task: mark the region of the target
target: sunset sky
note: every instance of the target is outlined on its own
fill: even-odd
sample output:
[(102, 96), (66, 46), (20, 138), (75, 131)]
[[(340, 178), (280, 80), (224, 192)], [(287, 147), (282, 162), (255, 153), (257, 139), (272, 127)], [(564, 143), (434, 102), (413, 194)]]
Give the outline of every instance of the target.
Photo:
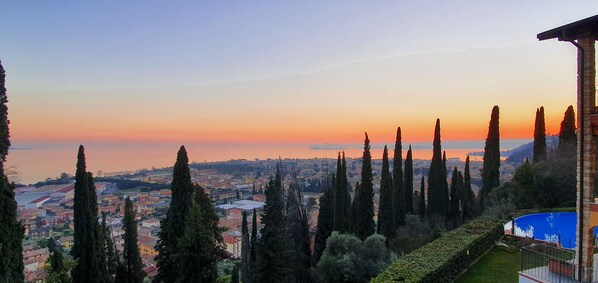
[(92, 2), (2, 1), (0, 13), (0, 58), (6, 70), (13, 143), (48, 141), (86, 142), (91, 141), (241, 143), (336, 143), (360, 141), (365, 130), (376, 140), (392, 141), (396, 127), (401, 126), (407, 139), (414, 141), (431, 141), (435, 118), (441, 118), (444, 140), (477, 140), (484, 139), (492, 105), (501, 107), (501, 133), (503, 138), (530, 138), (536, 106), (545, 106), (549, 133), (556, 133), (566, 107), (575, 103), (575, 48), (566, 42), (537, 42), (536, 33), (596, 14), (596, 1), (543, 1), (500, 1), (490, 4), (485, 1), (183, 1), (173, 4), (162, 1), (108, 1)]

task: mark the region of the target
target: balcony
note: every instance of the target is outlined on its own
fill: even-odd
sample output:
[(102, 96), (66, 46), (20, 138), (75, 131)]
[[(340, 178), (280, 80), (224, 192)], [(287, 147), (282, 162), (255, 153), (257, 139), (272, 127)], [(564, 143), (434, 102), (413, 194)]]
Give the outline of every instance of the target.
[[(585, 283), (598, 282), (598, 277), (594, 270), (586, 269), (576, 264), (574, 251), (545, 244), (540, 244), (522, 248), (521, 261), (521, 268), (519, 274), (519, 283), (539, 282), (566, 283), (581, 282)], [(594, 254), (594, 262), (597, 262), (598, 256)], [(581, 277), (578, 276), (581, 267)]]

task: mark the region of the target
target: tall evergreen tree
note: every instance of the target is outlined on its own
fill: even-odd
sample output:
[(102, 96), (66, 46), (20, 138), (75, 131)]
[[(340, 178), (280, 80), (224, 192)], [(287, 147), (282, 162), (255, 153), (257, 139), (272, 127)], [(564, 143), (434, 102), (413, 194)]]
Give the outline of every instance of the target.
[(171, 256), (178, 250), (177, 245), (179, 238), (184, 234), (186, 218), (192, 203), (193, 188), (193, 184), (191, 180), (187, 154), (185, 147), (181, 146), (177, 154), (177, 159), (173, 168), (173, 179), (171, 185), (172, 199), (168, 209), (166, 218), (161, 221), (161, 225), (162, 229), (159, 234), (159, 240), (156, 246), (156, 250), (158, 254), (156, 258), (156, 265), (158, 269), (158, 273), (154, 281), (157, 282), (175, 282), (178, 276), (177, 268), (173, 264)]
[(8, 179), (5, 174), (4, 166), (10, 145), (9, 124), (8, 116), (7, 97), (7, 91), (5, 87), (5, 71), (0, 61), (0, 228), (0, 264), (0, 277), (7, 282), (24, 282), (23, 272), (22, 241), (24, 232), (24, 228), (17, 219), (17, 204), (15, 200), (14, 189), (14, 184), (9, 183)]
[(418, 214), (419, 210), (419, 199), (420, 191), (418, 190), (414, 190), (412, 198), (414, 200), (413, 207), (416, 216)]
[(282, 182), (279, 169), (277, 169), (276, 176), (273, 180), (271, 177), (266, 187), (266, 200), (261, 217), (261, 221), (264, 225), (260, 232), (261, 236), (258, 242), (258, 251), (256, 269), (256, 282), (280, 282), (291, 279), (291, 271), (286, 264), (288, 259), (289, 253), (287, 247), (284, 218), (284, 204), (282, 198)]
[(308, 221), (308, 216), (306, 211), (301, 202), (301, 194), (299, 184), (294, 182), (289, 185), (289, 188), (287, 198), (287, 210), (286, 217), (288, 238), (290, 239), (292, 245), (291, 252), (292, 253), (289, 266), (292, 269), (294, 277), (294, 282), (305, 283), (310, 282), (311, 255), (310, 240)]
[(216, 256), (218, 251), (220, 251), (223, 247), (224, 243), (222, 235), (222, 228), (218, 226), (219, 224), (219, 217), (216, 212), (210, 198), (202, 187), (198, 185), (194, 185), (193, 201), (198, 205), (202, 215), (202, 223), (205, 230), (207, 230), (210, 236), (210, 250), (214, 251), (213, 257), (206, 259), (205, 258), (205, 262), (210, 264), (210, 265), (214, 264), (215, 266), (217, 260)]
[(257, 225), (257, 213), (254, 207), (252, 215), (252, 228), (250, 244), (249, 268), (250, 277), (248, 282), (253, 282), (256, 277), (257, 259), (258, 242), (258, 238), (257, 236), (258, 232)]
[(499, 120), (499, 106), (494, 106), (492, 110), (488, 133), (484, 150), (482, 177), (482, 186), (479, 196), (480, 194), (479, 208), (480, 212), (484, 210), (484, 199), (493, 189), (499, 186), (500, 168), (500, 143)]
[(351, 202), (350, 197), (348, 190), (348, 182), (346, 170), (346, 162), (344, 153), (343, 151), (342, 158), (340, 153), (338, 154), (337, 165), (337, 169), (334, 187), (335, 191), (334, 200), (334, 210), (333, 227), (334, 231), (338, 231), (341, 233), (345, 233), (349, 232), (350, 228), (350, 221), (348, 217), (350, 213), (350, 206)]
[(564, 117), (561, 123), (559, 134), (559, 144), (558, 148), (560, 156), (574, 155), (575, 153), (577, 143), (576, 130), (575, 115), (574, 111), (573, 106), (570, 105), (565, 112)]
[(363, 241), (364, 240), (375, 232), (374, 212), (373, 203), (373, 179), (370, 148), (370, 141), (367, 133), (365, 133), (364, 150), (362, 159), (361, 186), (359, 196), (358, 210), (356, 217), (356, 226), (354, 227), (355, 235)]
[(93, 205), (91, 208), (93, 217), (96, 221), (94, 223), (95, 231), (96, 235), (96, 243), (95, 252), (98, 258), (98, 265), (100, 268), (100, 273), (102, 277), (102, 280), (107, 280), (106, 282), (113, 278), (109, 271), (109, 266), (107, 261), (106, 244), (106, 235), (105, 231), (101, 225), (98, 221), (98, 204), (95, 184), (93, 180), (93, 176), (91, 172), (87, 172), (89, 196), (90, 198), (89, 203)]
[(427, 210), (426, 206), (425, 195), (426, 197), (425, 187), (425, 183), (424, 176), (422, 176), (421, 179), (418, 202), (418, 209), (417, 214), (423, 219), (426, 215)]
[(533, 152), (533, 162), (536, 163), (541, 161), (545, 161), (547, 159), (546, 140), (545, 118), (544, 113), (544, 108), (540, 107), (536, 112), (534, 133)]
[(217, 267), (218, 255), (222, 247), (222, 242), (221, 230), (218, 226), (218, 217), (209, 198), (201, 186), (193, 185), (192, 204), (185, 222), (185, 230), (183, 236), (179, 238), (177, 245), (178, 250), (172, 255), (173, 262), (177, 269), (177, 282), (215, 282), (217, 278)]
[[(333, 221), (334, 199), (334, 192), (331, 188), (329, 184), (329, 180), (326, 180), (327, 184), (327, 188), (325, 189), (324, 194), (320, 197), (319, 206), (319, 212), (317, 226), (315, 235), (314, 246), (314, 251), (313, 255), (312, 266), (315, 266), (320, 259), (323, 252), (326, 247), (326, 242), (328, 238), (331, 234), (333, 229)], [(333, 179), (334, 181), (334, 174)]]
[(447, 218), (449, 216), (450, 204), (450, 196), (448, 180), (447, 162), (446, 151), (443, 151), (443, 170), (444, 190), (444, 198), (446, 201), (446, 214)]
[[(392, 199), (391, 206), (392, 204), (394, 226), (390, 227), (394, 230), (399, 226), (405, 224), (405, 215), (408, 210), (407, 198), (406, 193), (404, 184), (402, 153), (402, 136), (401, 129), (399, 126), (397, 130), (394, 151), (392, 178)], [(394, 238), (384, 235), (389, 239)], [(391, 237), (395, 232), (391, 232)]]
[(72, 270), (72, 277), (74, 282), (108, 282), (109, 278), (106, 266), (105, 256), (103, 248), (104, 244), (102, 240), (103, 236), (100, 230), (97, 215), (97, 203), (92, 203), (97, 199), (95, 195), (95, 189), (91, 175), (86, 170), (84, 147), (81, 145), (78, 152), (75, 180), (74, 213), (74, 244), (71, 251), (73, 256), (77, 263)]
[(22, 241), (24, 232), (24, 228), (17, 219), (17, 204), (14, 197), (14, 184), (9, 183), (7, 178), (4, 174), (3, 166), (0, 165), (0, 228), (0, 255), (0, 278), (4, 278), (8, 282), (24, 282), (23, 271), (24, 267), (22, 253)]
[(414, 207), (414, 201), (413, 197), (414, 193), (413, 180), (414, 182), (413, 169), (413, 161), (411, 145), (410, 144), (407, 154), (405, 162), (404, 179), (403, 186), (404, 184), (405, 206), (405, 212), (409, 214), (415, 214)]
[(104, 238), (104, 246), (103, 250), (105, 251), (106, 257), (106, 266), (108, 274), (112, 279), (115, 275), (119, 261), (118, 257), (114, 243), (112, 239), (112, 234), (110, 229), (106, 223), (106, 214), (102, 212), (102, 221), (101, 230), (103, 234)]
[(0, 160), (3, 165), (6, 160), (6, 156), (8, 155), (9, 148), (11, 144), (10, 139), (9, 126), (10, 122), (8, 118), (8, 111), (7, 102), (8, 104), (7, 90), (5, 86), (5, 71), (0, 60)]
[(239, 283), (239, 269), (237, 265), (234, 265), (232, 270), (231, 279), (231, 283)]
[(452, 172), (450, 191), (450, 205), (449, 214), (452, 227), (457, 227), (460, 223), (461, 219), (460, 202), (460, 195), (462, 184), (462, 178), (461, 181), (461, 186), (459, 183), (459, 175), (460, 173), (455, 166)]
[(211, 233), (205, 227), (200, 206), (193, 201), (191, 207), (185, 220), (185, 229), (184, 233), (178, 240), (177, 246), (178, 250), (171, 256), (173, 263), (177, 269), (177, 276), (174, 282), (215, 282), (217, 278), (217, 272), (215, 263), (205, 260), (213, 258), (216, 251), (211, 249), (212, 245)]
[[(58, 250), (54, 250), (50, 256), (47, 262), (45, 267), (47, 274), (44, 282), (49, 283), (69, 283), (73, 282), (71, 277), (69, 273), (70, 264), (66, 261), (62, 253)], [(5, 282), (11, 282), (9, 281), (2, 281)]]
[(243, 210), (242, 216), (241, 237), (242, 235), (241, 248), (241, 280), (245, 283), (250, 282), (250, 249), (251, 251), (250, 244), (250, 239), (248, 225), (247, 216), (247, 212)]
[(354, 195), (351, 206), (351, 233), (355, 235), (356, 231), (357, 221), (360, 201), (361, 189), (361, 185), (359, 181), (355, 184)]
[(133, 205), (130, 199), (126, 198), (125, 202), (124, 227), (123, 226), (124, 234), (124, 239), (123, 262), (125, 269), (125, 283), (138, 283), (143, 281), (144, 275), (142, 270), (143, 266), (141, 261), (139, 248), (137, 244), (137, 222), (135, 219), (135, 212), (133, 209)]
[(428, 172), (428, 189), (427, 193), (428, 197), (427, 214), (430, 217), (436, 215), (445, 219), (448, 209), (448, 200), (447, 195), (445, 192), (446, 177), (441, 147), (440, 126), (440, 119), (437, 119), (436, 122), (434, 134), (433, 151), (433, 155), (429, 171)]
[(463, 214), (463, 222), (474, 218), (476, 209), (475, 208), (475, 197), (473, 191), (471, 187), (470, 162), (469, 155), (466, 159), (463, 178), (464, 185), (463, 186), (463, 192), (461, 193), (462, 199), (461, 201)]
[[(382, 166), (381, 176), (380, 191), (377, 229), (378, 233), (384, 235), (389, 240), (394, 239), (396, 232), (396, 228), (395, 224), (397, 223), (394, 218), (393, 203), (393, 189), (390, 172), (387, 147), (385, 146), (383, 151)], [(396, 203), (398, 210), (398, 204)], [(394, 193), (397, 194), (396, 190)]]

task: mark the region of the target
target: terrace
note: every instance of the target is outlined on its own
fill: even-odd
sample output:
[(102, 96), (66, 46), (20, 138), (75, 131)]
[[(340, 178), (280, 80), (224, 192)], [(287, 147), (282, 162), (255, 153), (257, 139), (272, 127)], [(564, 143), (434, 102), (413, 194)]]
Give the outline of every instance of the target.
[[(521, 266), (519, 274), (519, 282), (560, 282), (564, 283), (583, 282), (598, 282), (598, 281), (592, 278), (598, 278), (596, 272), (598, 269), (595, 268), (591, 269), (585, 268), (577, 264), (575, 260), (575, 252), (571, 250), (559, 248), (548, 244), (539, 244), (522, 248), (521, 253)], [(594, 262), (596, 262), (598, 255), (594, 254)]]

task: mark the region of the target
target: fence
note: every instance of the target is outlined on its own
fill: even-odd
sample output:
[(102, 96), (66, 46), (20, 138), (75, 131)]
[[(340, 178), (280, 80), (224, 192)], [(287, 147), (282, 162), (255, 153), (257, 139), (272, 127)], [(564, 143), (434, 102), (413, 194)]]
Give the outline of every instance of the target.
[[(584, 268), (576, 264), (574, 251), (560, 248), (551, 245), (543, 244), (539, 244), (522, 248), (521, 259), (521, 273), (546, 282), (556, 282), (560, 283), (579, 282), (585, 283), (598, 282), (591, 279), (598, 279), (592, 269)], [(581, 269), (581, 278), (578, 276)]]

